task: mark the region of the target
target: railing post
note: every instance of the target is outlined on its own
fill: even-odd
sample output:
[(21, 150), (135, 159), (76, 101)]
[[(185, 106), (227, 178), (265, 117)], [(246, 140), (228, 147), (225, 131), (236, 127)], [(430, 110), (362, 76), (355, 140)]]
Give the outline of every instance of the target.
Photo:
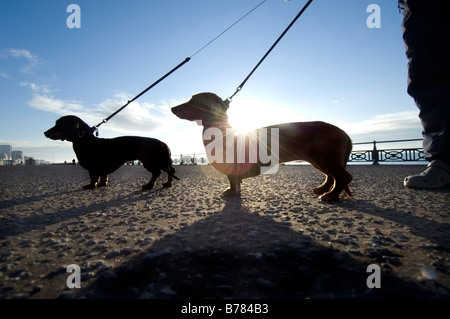
[(379, 165), (379, 161), (378, 152), (376, 146), (376, 142), (374, 139), (373, 144), (373, 149), (372, 153), (373, 163), (372, 165)]

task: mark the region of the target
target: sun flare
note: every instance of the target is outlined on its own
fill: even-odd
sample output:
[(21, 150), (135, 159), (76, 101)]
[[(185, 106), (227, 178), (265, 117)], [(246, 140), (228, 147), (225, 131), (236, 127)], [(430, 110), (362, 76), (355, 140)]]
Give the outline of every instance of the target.
[(241, 101), (232, 102), (227, 112), (230, 125), (239, 133), (245, 134), (252, 130), (262, 127), (281, 123), (293, 121), (294, 116), (290, 110), (277, 106), (277, 107), (252, 100), (239, 100)]

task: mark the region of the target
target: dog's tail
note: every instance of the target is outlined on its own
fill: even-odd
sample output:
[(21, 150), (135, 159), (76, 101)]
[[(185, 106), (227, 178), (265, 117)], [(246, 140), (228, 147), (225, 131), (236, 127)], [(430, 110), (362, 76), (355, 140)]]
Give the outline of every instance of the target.
[[(344, 162), (344, 168), (346, 167), (353, 147), (353, 143), (350, 137), (348, 135), (347, 137), (348, 141), (347, 142), (346, 157), (345, 155)], [(344, 189), (344, 191), (348, 198), (353, 198), (353, 195), (351, 191), (350, 190), (348, 185), (346, 185)]]
[(170, 165), (167, 172), (168, 175), (177, 180), (181, 180), (175, 175), (173, 174), (175, 174), (175, 170), (172, 165), (172, 161), (170, 159)]
[(173, 166), (173, 161), (172, 161), (170, 148), (166, 145), (167, 155), (168, 153), (168, 158), (167, 169), (164, 170), (169, 176), (177, 180), (181, 180), (175, 175), (175, 169)]
[(346, 151), (346, 155), (344, 159), (344, 167), (346, 167), (349, 160), (350, 155), (352, 151), (353, 145), (353, 143), (350, 137), (348, 136), (347, 135), (347, 140)]

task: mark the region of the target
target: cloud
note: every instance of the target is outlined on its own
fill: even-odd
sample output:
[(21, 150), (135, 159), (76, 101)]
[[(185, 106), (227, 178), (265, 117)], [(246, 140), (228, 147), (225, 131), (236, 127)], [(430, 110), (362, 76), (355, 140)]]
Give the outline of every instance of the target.
[(45, 84), (40, 85), (35, 83), (29, 82), (21, 82), (20, 85), (21, 86), (29, 87), (32, 91), (38, 94), (40, 93), (43, 94), (51, 94), (52, 90), (51, 92), (50, 86), (49, 86)]
[[(374, 140), (381, 141), (412, 139), (421, 138), (422, 127), (418, 115), (417, 111), (403, 111), (405, 112), (400, 112), (376, 115), (366, 120), (356, 123), (341, 122), (339, 123), (333, 123), (348, 133), (352, 138), (355, 143), (365, 142)], [(366, 146), (357, 146), (360, 148)]]
[[(126, 106), (123, 110), (112, 118), (108, 123), (108, 129), (112, 129), (119, 132), (126, 133), (145, 134), (162, 128), (172, 121), (170, 117), (170, 108), (168, 104), (163, 102), (159, 105), (148, 103), (142, 103), (137, 101), (133, 101)], [(108, 117), (127, 103), (127, 102), (133, 98), (127, 93), (116, 93), (113, 97), (102, 102), (97, 105), (94, 112), (103, 119)]]
[[(92, 126), (99, 124), (102, 120), (108, 117), (133, 98), (128, 93), (117, 93), (114, 96), (99, 103), (92, 108), (85, 107), (81, 101), (67, 100), (60, 99), (54, 96), (51, 89), (48, 85), (41, 85), (29, 82), (21, 82), (21, 86), (29, 87), (33, 93), (33, 97), (27, 101), (28, 105), (35, 109), (56, 114), (59, 116), (69, 115), (74, 115), (79, 117)], [(134, 101), (111, 119), (106, 126), (108, 130), (128, 134), (146, 134), (162, 128), (173, 122), (174, 118), (171, 116), (170, 107), (167, 103), (163, 102), (159, 105)]]
[(7, 57), (12, 57), (16, 58), (23, 57), (29, 60), (33, 60), (34, 58), (32, 54), (27, 50), (17, 49), (8, 48), (1, 51), (1, 56), (4, 57), (9, 58)]
[[(118, 93), (111, 97), (97, 104), (93, 107), (87, 107), (80, 101), (57, 98), (49, 85), (30, 82), (21, 82), (20, 86), (29, 88), (32, 92), (32, 98), (26, 102), (31, 107), (35, 109), (56, 114), (60, 116), (72, 114), (78, 116), (91, 125), (97, 124), (112, 114), (133, 97), (126, 93)], [(158, 106), (153, 104), (134, 101), (114, 117), (108, 125), (109, 130), (117, 131), (123, 133), (147, 133), (161, 128), (171, 121), (166, 118), (172, 118), (169, 105), (163, 102)], [(44, 64), (42, 60), (36, 55), (27, 50), (9, 48), (0, 51), (0, 59), (14, 59), (23, 60), (24, 62), (21, 66), (21, 73), (33, 74), (35, 69), (39, 66)], [(8, 74), (0, 71), (0, 76), (8, 78)]]
[(8, 74), (4, 72), (1, 72), (0, 70), (0, 76), (5, 78), (8, 79), (10, 78), (9, 74)]
[(37, 95), (27, 102), (31, 107), (40, 110), (55, 113), (61, 115), (69, 113), (78, 112), (83, 111), (83, 106), (75, 101), (66, 101), (54, 98), (54, 97), (42, 95)]
[(417, 111), (405, 111), (401, 112), (376, 115), (369, 119), (361, 122), (355, 123), (348, 123), (340, 125), (345, 128), (348, 133), (353, 133), (358, 134), (369, 133), (379, 131), (406, 130), (404, 129), (415, 129), (421, 126)]
[(5, 59), (24, 59), (25, 63), (20, 67), (20, 72), (28, 74), (34, 74), (34, 70), (39, 66), (44, 64), (43, 60), (38, 57), (38, 56), (33, 54), (29, 51), (24, 49), (18, 49), (8, 48), (0, 51), (0, 58)]
[[(24, 140), (10, 140), (0, 139), (0, 144), (5, 145), (11, 145), (13, 146), (13, 150), (21, 150), (33, 148), (47, 148), (54, 147), (56, 143), (62, 146), (67, 145), (67, 142), (50, 140), (51, 139), (41, 139), (36, 141)], [(71, 147), (70, 143), (68, 147)], [(27, 153), (23, 155), (27, 156)]]
[(26, 102), (30, 106), (34, 108), (39, 110), (58, 114), (59, 115), (67, 114), (67, 112), (82, 112), (84, 109), (83, 105), (78, 101), (63, 100), (53, 97), (52, 90), (49, 85), (43, 84), (38, 84), (31, 82), (21, 82), (19, 86), (29, 87), (33, 93), (33, 98)]

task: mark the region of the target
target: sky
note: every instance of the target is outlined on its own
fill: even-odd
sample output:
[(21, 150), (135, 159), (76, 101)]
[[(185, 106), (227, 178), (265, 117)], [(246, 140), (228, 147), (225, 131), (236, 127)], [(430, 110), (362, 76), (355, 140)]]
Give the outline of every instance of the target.
[[(173, 155), (205, 153), (202, 141), (202, 129), (194, 122), (178, 119), (169, 109), (188, 100), (196, 93), (213, 92), (225, 99), (231, 96), (246, 77), (306, 3), (302, 0), (107, 0), (38, 0), (1, 0), (0, 8), (0, 144), (12, 145), (13, 150), (22, 150), (24, 155), (52, 162), (72, 161), (76, 157), (70, 142), (49, 140), (43, 134), (62, 115), (77, 115), (91, 126), (96, 125), (187, 58), (192, 59), (99, 128), (99, 137), (108, 138), (126, 135), (135, 135), (157, 138), (169, 145)], [(253, 74), (239, 93), (234, 96), (228, 112), (232, 125), (257, 127), (285, 122), (319, 120), (334, 124), (345, 130), (355, 143), (388, 140), (421, 138), (421, 127), (415, 102), (406, 92), (407, 76), (407, 63), (401, 29), (401, 16), (395, 0), (314, 0)], [(256, 6), (257, 8), (207, 46), (202, 48)], [(379, 5), (379, 20), (373, 20), (375, 11), (367, 10), (370, 4)], [(368, 21), (379, 23), (378, 27), (369, 28)], [(80, 10), (74, 10), (70, 4), (76, 4)]]

